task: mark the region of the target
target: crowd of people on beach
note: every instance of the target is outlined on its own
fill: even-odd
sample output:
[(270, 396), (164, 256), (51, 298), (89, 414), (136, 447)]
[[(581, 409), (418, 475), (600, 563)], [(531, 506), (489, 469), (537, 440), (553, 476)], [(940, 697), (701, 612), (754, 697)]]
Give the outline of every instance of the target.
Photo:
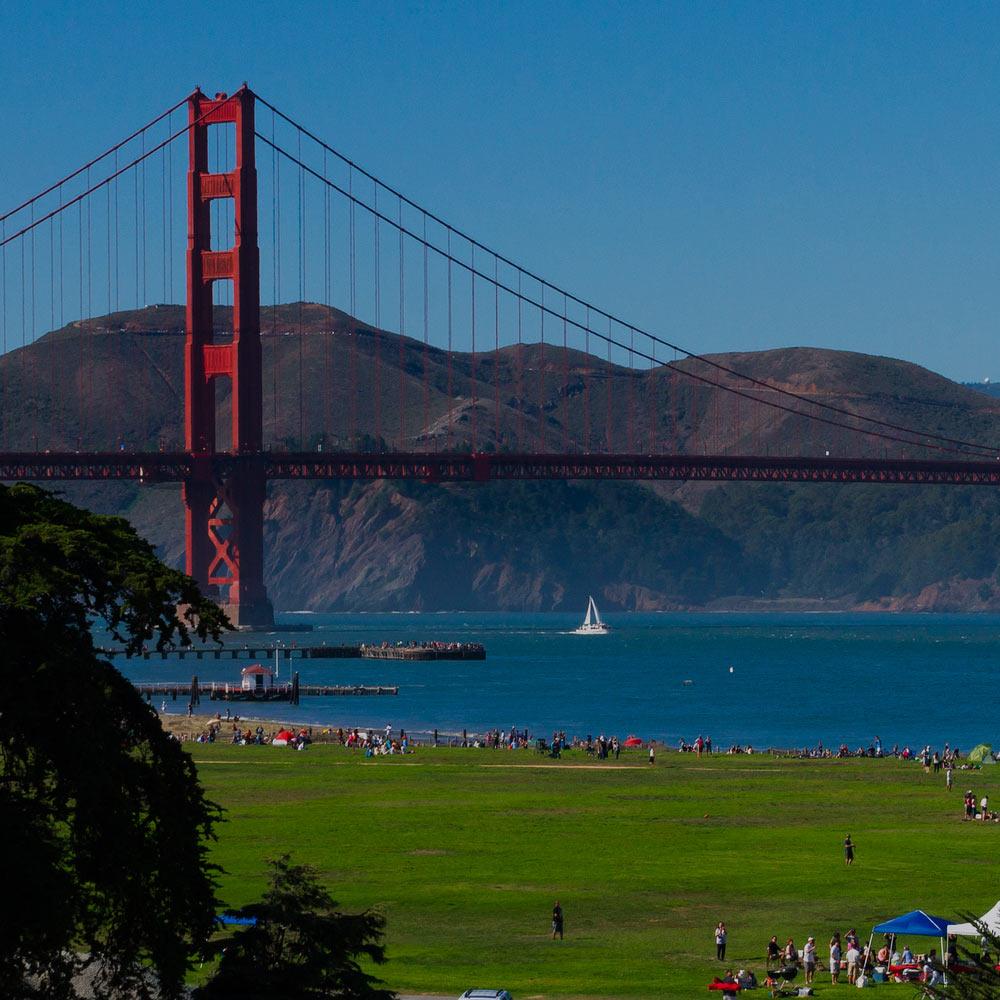
[[(370, 728), (324, 728), (315, 736), (312, 725), (300, 729), (306, 740), (296, 739), (296, 746), (304, 746), (314, 741), (331, 742), (375, 756), (409, 753), (421, 745), (504, 750), (535, 750), (558, 759), (565, 750), (581, 751), (600, 761), (619, 760), (624, 750), (641, 748), (653, 764), (656, 751), (665, 752), (671, 748), (655, 740), (641, 740), (633, 736), (623, 741), (618, 735), (570, 736), (563, 730), (552, 731), (550, 740), (532, 736), (528, 729), (494, 727), (483, 733), (442, 733), (437, 729), (416, 740), (404, 731), (393, 739), (391, 724), (385, 724), (384, 733)], [(699, 735), (692, 742), (680, 737), (676, 745), (677, 752), (701, 756), (722, 753), (729, 755), (766, 753), (814, 760), (857, 758), (884, 759), (919, 763), (927, 774), (944, 774), (946, 789), (953, 789), (955, 771), (976, 771), (981, 765), (965, 758), (960, 750), (946, 742), (942, 749), (934, 749), (928, 744), (918, 749), (896, 744), (888, 750), (877, 735), (869, 744), (852, 750), (844, 743), (834, 750), (819, 742), (813, 748), (756, 750), (752, 745), (733, 744), (721, 751), (713, 745), (712, 737)], [(240, 719), (227, 708), (225, 718), (218, 713), (197, 736), (186, 736), (201, 743), (219, 742), (222, 723), (232, 724), (231, 742), (240, 745), (270, 744), (276, 733), (265, 731), (263, 726), (240, 728)], [(1000, 823), (1000, 812), (991, 810), (986, 795), (978, 800), (970, 788), (963, 797), (963, 818)]]

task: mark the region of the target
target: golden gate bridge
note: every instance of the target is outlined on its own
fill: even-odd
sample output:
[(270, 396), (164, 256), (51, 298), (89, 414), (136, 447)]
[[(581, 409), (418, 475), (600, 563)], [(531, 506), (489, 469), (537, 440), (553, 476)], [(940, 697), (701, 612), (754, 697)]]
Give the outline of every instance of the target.
[[(990, 445), (896, 422), (755, 375), (628, 323), (490, 248), (388, 185), (244, 85), (236, 94), (207, 97), (198, 90), (60, 180), (0, 216), (0, 480), (176, 482), (182, 484), (187, 572), (210, 593), (216, 588), (235, 625), (266, 626), (274, 620), (264, 583), (264, 506), (268, 480), (413, 479), (435, 483), (600, 479), (977, 485), (1000, 483), (1000, 452)], [(175, 386), (162, 357), (141, 344), (128, 357), (103, 341), (133, 335), (136, 312), (159, 287), (163, 303), (175, 301), (184, 246), (183, 378)], [(178, 419), (155, 424), (152, 401), (174, 393)], [(186, 171), (175, 170), (176, 148), (186, 144)], [(184, 206), (184, 228), (173, 217)]]

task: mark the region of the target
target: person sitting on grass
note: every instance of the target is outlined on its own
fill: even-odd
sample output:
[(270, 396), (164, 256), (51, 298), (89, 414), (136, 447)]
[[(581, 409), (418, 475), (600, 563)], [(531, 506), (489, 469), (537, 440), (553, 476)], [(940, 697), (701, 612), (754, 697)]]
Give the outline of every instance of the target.
[(767, 965), (771, 966), (779, 961), (781, 950), (777, 940), (777, 935), (773, 935), (767, 945), (766, 954)]
[(931, 949), (925, 959), (922, 968), (925, 986), (934, 986), (940, 984), (943, 978), (937, 962), (936, 949)]

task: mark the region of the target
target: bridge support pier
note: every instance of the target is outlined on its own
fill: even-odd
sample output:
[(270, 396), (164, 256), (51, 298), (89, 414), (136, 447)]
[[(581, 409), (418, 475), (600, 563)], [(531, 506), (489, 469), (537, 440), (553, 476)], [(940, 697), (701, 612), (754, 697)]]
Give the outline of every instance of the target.
[[(192, 458), (192, 472), (184, 481), (186, 540), (186, 571), (209, 593), (209, 587), (220, 587), (219, 601), (235, 626), (247, 628), (266, 628), (273, 624), (273, 611), (263, 583), (263, 508), (267, 493), (262, 448), (262, 367), (260, 337), (259, 263), (253, 93), (245, 86), (231, 97), (221, 94), (210, 100), (197, 89), (189, 99), (188, 233), (185, 362), (185, 445)], [(246, 457), (224, 480), (212, 468), (216, 447), (217, 405), (214, 379), (230, 379), (231, 454)], [(209, 128), (231, 125), (235, 130), (236, 166), (223, 173), (209, 170)], [(229, 249), (212, 249), (211, 205), (214, 200), (232, 206), (234, 243)], [(232, 334), (215, 332), (213, 287), (219, 280), (232, 283)]]

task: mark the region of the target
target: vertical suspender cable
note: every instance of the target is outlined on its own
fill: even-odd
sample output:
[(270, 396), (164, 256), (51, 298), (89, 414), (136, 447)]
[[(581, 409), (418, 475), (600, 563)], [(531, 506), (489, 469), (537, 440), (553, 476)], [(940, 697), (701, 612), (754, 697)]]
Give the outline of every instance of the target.
[[(324, 334), (324, 413), (322, 442), (325, 450), (328, 445), (328, 441), (332, 434), (332, 365), (331, 361), (333, 330), (331, 306), (333, 297), (331, 267), (331, 189), (324, 184), (324, 302), (327, 307), (327, 328)], [(323, 161), (324, 181), (327, 174), (327, 154), (324, 148)]]
[[(297, 203), (298, 231), (298, 299), (297, 312), (298, 340), (298, 441), (300, 450), (305, 450), (306, 444), (304, 433), (303, 356), (303, 306), (305, 295), (305, 247), (304, 224), (304, 168), (300, 165), (299, 169)], [(301, 131), (298, 131), (298, 157), (301, 165)]]
[(380, 363), (381, 331), (381, 284), (380, 219), (378, 213), (378, 183), (374, 189), (374, 211), (373, 215), (374, 229), (374, 395), (374, 412), (376, 449), (381, 451), (382, 445), (381, 372)]
[(563, 361), (564, 375), (563, 398), (563, 451), (565, 455), (569, 452), (569, 356), (567, 335), (568, 331), (567, 324), (567, 297), (564, 292), (563, 297)]
[(349, 263), (351, 320), (353, 327), (351, 334), (351, 360), (350, 364), (351, 380), (351, 417), (352, 451), (358, 447), (358, 347), (359, 325), (357, 318), (356, 299), (356, 208), (353, 196), (353, 166), (349, 166), (348, 180), (349, 202), (350, 264)]
[[(165, 302), (169, 303), (173, 301), (174, 286), (173, 273), (173, 251), (174, 247), (173, 232), (173, 198), (174, 194), (173, 187), (173, 159), (172, 154), (173, 142), (168, 142), (166, 147), (168, 180), (167, 189), (167, 250), (166, 254), (168, 273), (168, 295)], [(167, 135), (171, 134), (171, 121), (168, 115), (167, 124)]]
[[(58, 353), (54, 340), (50, 339), (49, 358), (49, 377), (50, 381), (49, 392), (49, 438), (52, 438), (57, 410), (57, 401), (58, 387), (57, 383)], [(55, 330), (55, 220), (49, 219), (49, 278), (48, 283), (49, 289), (50, 307), (49, 330)]]
[(25, 259), (25, 241), (22, 237), (19, 241), (20, 272), (21, 306), (20, 310), (21, 320), (21, 344), (20, 363), (22, 378), (22, 382), (26, 381), (27, 365), (27, 360), (25, 348), (27, 343), (26, 328), (26, 294), (25, 290), (26, 284)]
[[(37, 334), (36, 309), (36, 257), (35, 234), (36, 230), (33, 227), (31, 231), (30, 254), (30, 277), (31, 281), (30, 302), (30, 336), (32, 341), (36, 340)], [(34, 216), (34, 202), (32, 205), (32, 216)]]
[[(59, 284), (59, 326), (61, 329), (64, 325), (65, 301), (65, 279), (63, 262), (64, 258), (64, 233), (63, 218), (64, 214), (61, 210), (58, 217), (59, 223), (59, 241), (58, 262)], [(59, 187), (59, 203), (61, 208), (63, 200), (63, 190), (61, 184)]]
[(399, 205), (399, 398), (396, 403), (399, 408), (399, 443), (397, 447), (402, 451), (406, 435), (405, 431), (406, 423), (406, 352), (403, 345), (403, 339), (406, 333), (406, 293), (404, 267), (405, 248), (403, 244), (403, 199), (399, 198)]
[(613, 451), (612, 418), (612, 351), (613, 321), (609, 315), (608, 320), (607, 359), (606, 390), (606, 419), (605, 427), (606, 449), (609, 453)]
[(139, 238), (140, 223), (139, 218), (139, 172), (133, 167), (133, 213), (134, 217), (133, 224), (134, 259), (134, 308), (138, 309), (140, 305), (140, 276), (139, 272), (140, 264), (139, 257), (140, 253)]
[[(146, 166), (147, 162), (144, 157), (141, 164), (141, 179), (141, 231), (142, 241), (141, 250), (142, 284), (141, 306), (145, 306), (148, 302), (147, 289), (147, 256), (146, 211)], [(143, 130), (141, 137), (141, 151), (145, 155), (146, 136)]]
[(547, 311), (545, 305), (545, 292), (546, 286), (543, 281), (540, 286), (540, 340), (538, 352), (538, 376), (537, 380), (538, 392), (538, 436), (539, 450), (543, 453), (547, 451), (546, 416), (545, 370), (546, 366), (545, 337), (545, 319)]
[[(117, 175), (114, 182), (114, 222), (115, 236), (113, 249), (114, 257), (114, 312), (118, 312), (120, 308), (120, 209), (120, 179)], [(115, 155), (115, 173), (118, 174), (118, 154), (116, 150)], [(60, 221), (63, 216), (60, 212)], [(109, 267), (112, 265), (109, 260)]]
[(454, 408), (453, 383), (452, 334), (452, 266), (451, 243), (451, 231), (450, 227), (447, 231), (447, 340), (448, 344), (447, 357), (447, 401), (448, 411), (446, 440), (447, 450), (451, 451), (452, 433), (452, 424)]
[(626, 433), (627, 449), (630, 454), (635, 454), (635, 379), (636, 371), (634, 365), (634, 330), (629, 328), (627, 411), (627, 429)]
[(405, 329), (405, 251), (402, 218), (403, 206), (402, 199), (398, 198), (399, 242), (399, 337), (398, 341), (399, 351), (399, 365), (400, 395), (397, 404), (399, 408), (399, 431), (398, 448), (402, 450), (405, 439), (405, 355), (404, 347)]
[(427, 215), (423, 213), (422, 223), (423, 229), (423, 398), (423, 433), (425, 437), (429, 434), (429, 392), (428, 369), (429, 331), (429, 281), (427, 232)]
[(590, 307), (587, 305), (585, 324), (585, 354), (583, 380), (584, 384), (584, 419), (583, 449), (588, 455), (591, 451), (591, 426), (590, 403), (590, 392), (591, 374), (590, 370), (592, 361), (590, 351)]
[(731, 398), (731, 407), (734, 412), (732, 423), (732, 435), (730, 443), (730, 449), (735, 452), (739, 451), (737, 446), (740, 432), (741, 410), (741, 397), (737, 395)]
[(161, 297), (161, 303), (169, 303), (167, 274), (168, 270), (167, 212), (167, 172), (166, 167), (167, 149), (165, 145), (160, 151), (161, 212), (161, 227), (160, 232), (162, 275), (161, 282), (162, 286)]
[(499, 452), (501, 439), (500, 418), (500, 389), (499, 385), (500, 371), (500, 306), (498, 272), (498, 258), (494, 253), (494, 317), (495, 335), (493, 372), (494, 390), (494, 448)]
[(272, 442), (278, 441), (278, 400), (279, 340), (277, 332), (277, 318), (279, 298), (278, 264), (279, 254), (277, 211), (277, 194), (278, 176), (280, 168), (276, 148), (273, 143), (275, 127), (275, 117), (272, 111), (272, 159), (271, 182), (271, 200), (272, 286), (271, 335)]
[(111, 194), (111, 186), (108, 185), (105, 190), (106, 196), (106, 270), (107, 312), (110, 316), (113, 311), (112, 305), (113, 301), (113, 289), (111, 264), (112, 254), (112, 217)]
[(475, 244), (471, 244), (471, 269), (470, 273), (471, 289), (471, 368), (470, 387), (471, 409), (471, 451), (475, 453), (477, 445), (476, 387), (478, 378), (476, 363), (476, 285), (475, 262)]
[(713, 387), (711, 391), (713, 411), (713, 453), (717, 454), (721, 452), (721, 442), (720, 415), (719, 398), (720, 394), (718, 390)]
[(656, 344), (648, 337), (649, 371), (647, 377), (646, 391), (649, 402), (649, 454), (657, 454), (658, 409), (657, 405), (658, 397), (655, 374), (656, 362), (652, 359), (656, 358)]
[[(84, 344), (85, 328), (81, 325), (78, 343), (78, 407), (79, 411), (77, 443), (77, 448), (82, 450), (84, 430), (84, 393), (85, 389), (84, 368)], [(78, 204), (78, 290), (79, 304), (78, 315), (82, 321), (84, 312), (83, 247), (83, 204), (81, 200)]]
[[(0, 391), (5, 402), (8, 397), (6, 392), (7, 384), (7, 258), (5, 239), (6, 235), (6, 219), (0, 222), (0, 243), (4, 243), (0, 250), (0, 337), (2, 337), (2, 363), (0, 363)], [(5, 451), (9, 451), (9, 422), (7, 409), (5, 405), (0, 411), (3, 420), (2, 431), (3, 447)]]
[(277, 328), (278, 320), (278, 311), (282, 303), (281, 295), (282, 283), (281, 231), (282, 225), (281, 200), (281, 159), (276, 157), (274, 170), (275, 238), (275, 300), (274, 311), (275, 347), (274, 392), (274, 407), (275, 435), (280, 441), (281, 395), (282, 388), (280, 371), (281, 357), (281, 344), (283, 340), (284, 329), (279, 333)]
[[(86, 202), (87, 230), (86, 255), (87, 301), (86, 319), (94, 317), (93, 302), (93, 262), (92, 197), (87, 197)], [(96, 398), (93, 390), (94, 370), (94, 355), (96, 336), (96, 331), (92, 328), (86, 339), (87, 357), (87, 382), (86, 401), (89, 408), (88, 415), (88, 425), (94, 429), (93, 410), (96, 404)], [(89, 189), (90, 171), (88, 167), (87, 176), (87, 184)], [(95, 439), (94, 445), (100, 447), (101, 442)]]
[(523, 393), (523, 320), (522, 271), (518, 268), (517, 319), (516, 377), (516, 388), (518, 411), (518, 449), (523, 452), (528, 450), (526, 444), (525, 408), (526, 404)]

